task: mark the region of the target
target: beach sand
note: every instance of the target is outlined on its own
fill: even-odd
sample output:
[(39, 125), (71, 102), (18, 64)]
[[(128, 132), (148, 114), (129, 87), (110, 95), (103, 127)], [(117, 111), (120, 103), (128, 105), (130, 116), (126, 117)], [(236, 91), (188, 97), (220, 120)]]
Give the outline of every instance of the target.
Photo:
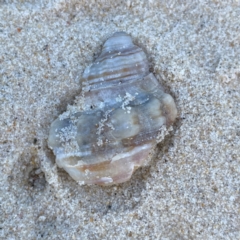
[[(132, 0), (96, 1), (92, 0), (72, 1), (10, 1), (0, 2), (0, 202), (0, 239), (165, 239), (239, 239), (240, 233), (240, 28), (240, 1), (182, 1)], [(136, 44), (142, 47), (147, 54), (150, 64), (150, 69), (161, 83), (166, 91), (174, 97), (178, 111), (178, 117), (173, 127), (173, 131), (159, 144), (156, 156), (148, 165), (137, 170), (129, 182), (109, 187), (91, 186), (80, 186), (63, 170), (56, 166), (54, 155), (47, 145), (47, 140), (51, 122), (67, 108), (81, 92), (81, 76), (85, 68), (92, 63), (101, 50), (103, 42), (115, 31), (125, 31), (130, 34)]]

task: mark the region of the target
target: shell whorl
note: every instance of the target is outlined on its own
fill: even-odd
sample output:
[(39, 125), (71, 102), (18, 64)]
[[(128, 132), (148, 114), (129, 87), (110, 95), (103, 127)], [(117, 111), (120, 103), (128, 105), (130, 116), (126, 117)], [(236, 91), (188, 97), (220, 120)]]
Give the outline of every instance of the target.
[[(95, 60), (93, 64), (84, 71), (83, 77), (83, 81), (89, 85), (98, 85), (92, 87), (95, 88), (101, 86), (108, 86), (112, 84), (117, 81), (125, 82), (133, 80), (142, 78), (148, 74), (149, 70), (148, 61), (146, 55), (142, 49), (133, 44), (131, 37), (127, 34), (123, 32), (116, 32), (104, 43), (102, 51), (99, 57)], [(112, 83), (109, 82), (112, 81)]]

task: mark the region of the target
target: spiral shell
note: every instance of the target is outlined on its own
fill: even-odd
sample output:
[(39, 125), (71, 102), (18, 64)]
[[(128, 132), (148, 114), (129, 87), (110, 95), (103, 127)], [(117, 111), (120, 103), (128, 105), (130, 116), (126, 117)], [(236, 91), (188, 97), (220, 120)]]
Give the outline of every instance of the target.
[(134, 171), (139, 167), (145, 164), (151, 157), (157, 143), (166, 130), (175, 120), (177, 113), (176, 107), (173, 98), (168, 94), (164, 93), (163, 89), (153, 74), (149, 72), (148, 60), (142, 49), (133, 44), (131, 37), (127, 34), (123, 32), (116, 32), (104, 43), (102, 51), (100, 55), (91, 66), (87, 67), (83, 74), (82, 81), (83, 86), (81, 95), (76, 104), (68, 109), (68, 111), (59, 116), (51, 125), (48, 144), (56, 156), (56, 162), (58, 166), (65, 169), (70, 175), (75, 180), (82, 184), (90, 184), (109, 185), (124, 182), (130, 179)]

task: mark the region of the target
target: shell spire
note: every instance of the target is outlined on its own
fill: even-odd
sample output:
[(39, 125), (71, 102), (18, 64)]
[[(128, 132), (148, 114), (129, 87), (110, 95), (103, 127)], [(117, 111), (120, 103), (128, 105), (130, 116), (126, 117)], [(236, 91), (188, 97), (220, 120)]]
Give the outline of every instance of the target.
[(148, 62), (146, 55), (142, 50), (142, 49), (133, 44), (131, 37), (127, 34), (123, 32), (116, 32), (104, 43), (102, 51), (100, 55), (90, 67), (86, 69), (83, 75), (83, 80), (87, 82), (90, 86), (105, 81), (107, 82), (121, 79), (121, 81), (129, 81), (135, 79), (143, 78), (145, 76), (149, 73), (149, 69)]

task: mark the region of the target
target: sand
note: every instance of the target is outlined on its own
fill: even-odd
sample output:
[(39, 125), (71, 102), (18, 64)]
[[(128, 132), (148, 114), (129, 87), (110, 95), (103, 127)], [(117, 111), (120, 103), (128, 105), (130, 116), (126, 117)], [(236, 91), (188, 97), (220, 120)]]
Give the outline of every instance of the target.
[[(73, 1), (13, 1), (8, 0), (0, 2), (0, 191), (0, 239), (153, 239), (240, 239), (240, 64), (240, 2), (219, 0), (211, 1), (183, 1), (131, 0), (97, 1), (91, 0)], [(159, 80), (166, 91), (174, 97), (179, 113), (172, 132), (159, 144), (156, 156), (148, 166), (138, 169), (129, 182), (108, 187), (90, 186), (80, 186), (55, 164), (55, 158), (52, 152), (47, 146), (48, 133), (51, 122), (68, 107), (81, 92), (81, 76), (85, 68), (94, 60), (101, 50), (102, 43), (115, 31), (125, 31), (131, 35), (135, 43), (144, 48), (149, 59), (152, 71)]]

